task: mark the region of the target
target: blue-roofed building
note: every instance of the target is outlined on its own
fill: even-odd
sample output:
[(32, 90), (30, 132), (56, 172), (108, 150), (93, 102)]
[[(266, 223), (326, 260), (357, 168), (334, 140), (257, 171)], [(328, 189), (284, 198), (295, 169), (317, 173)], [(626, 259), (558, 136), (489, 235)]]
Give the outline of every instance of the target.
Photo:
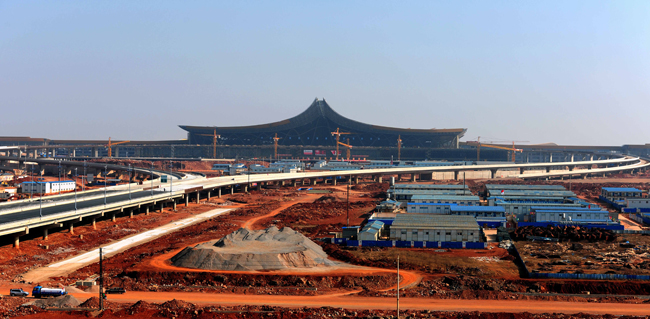
[(608, 187), (603, 187), (601, 190), (601, 198), (604, 198), (610, 201), (625, 201), (626, 198), (639, 198), (643, 196), (643, 191), (636, 188), (630, 188)]
[(495, 228), (501, 226), (505, 226), (506, 220), (505, 212), (505, 208), (500, 206), (468, 206), (454, 205), (450, 207), (450, 215), (460, 215), (473, 216), (476, 218), (478, 225), (484, 227)]
[(569, 210), (555, 209), (543, 210), (539, 209), (531, 213), (535, 222), (562, 222), (585, 223), (593, 224), (602, 223), (606, 223), (611, 221), (609, 211), (605, 210)]
[(473, 195), (469, 189), (442, 189), (438, 190), (422, 189), (409, 189), (399, 188), (397, 189), (389, 188), (387, 192), (389, 198), (394, 199), (398, 201), (403, 201), (407, 202), (411, 201), (414, 195), (452, 195), (456, 196), (461, 195)]

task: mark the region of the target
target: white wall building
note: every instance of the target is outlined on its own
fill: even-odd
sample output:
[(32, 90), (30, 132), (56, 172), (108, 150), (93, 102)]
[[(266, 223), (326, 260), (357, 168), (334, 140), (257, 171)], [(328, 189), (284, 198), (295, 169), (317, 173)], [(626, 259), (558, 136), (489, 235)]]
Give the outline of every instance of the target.
[(425, 214), (397, 214), (390, 228), (390, 236), (391, 240), (411, 241), (460, 242), (480, 242), (480, 229), (476, 219), (472, 216)]
[(72, 191), (75, 189), (75, 182), (70, 180), (66, 181), (57, 181), (35, 182), (25, 182), (21, 183), (21, 192), (26, 193), (45, 194)]

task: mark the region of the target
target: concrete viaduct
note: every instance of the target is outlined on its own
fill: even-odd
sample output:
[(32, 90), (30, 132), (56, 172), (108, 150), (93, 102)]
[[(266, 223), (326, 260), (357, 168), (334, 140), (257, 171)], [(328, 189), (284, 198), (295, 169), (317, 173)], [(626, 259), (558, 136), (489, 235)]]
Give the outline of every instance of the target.
[[(529, 179), (543, 179), (568, 176), (582, 176), (643, 170), (647, 169), (650, 164), (647, 160), (628, 156), (614, 159), (586, 161), (542, 163), (473, 165), (462, 166), (402, 167), (338, 171), (319, 171), (292, 173), (227, 176), (209, 179), (189, 174), (185, 176), (178, 175), (174, 178), (173, 187), (156, 182), (156, 191), (145, 189), (146, 185), (131, 185), (136, 188), (126, 197), (124, 186), (116, 186), (110, 200), (102, 201), (102, 194), (88, 198), (85, 207), (73, 209), (71, 199), (49, 206), (49, 213), (41, 216), (42, 208), (16, 209), (4, 209), (0, 203), (0, 236), (13, 236), (15, 246), (19, 246), (20, 237), (36, 230), (46, 238), (51, 228), (69, 227), (70, 233), (74, 233), (74, 224), (85, 222), (95, 224), (96, 219), (108, 216), (114, 221), (117, 215), (128, 215), (132, 218), (135, 213), (147, 213), (170, 206), (176, 209), (177, 204), (189, 205), (190, 201), (199, 202), (203, 196), (208, 199), (212, 196), (221, 197), (224, 192), (232, 194), (237, 190), (247, 192), (250, 186), (255, 184), (258, 190), (262, 188), (262, 184), (276, 183), (282, 185), (289, 183), (293, 186), (306, 185), (317, 185), (318, 182), (335, 185), (340, 181), (351, 183), (358, 183), (360, 178), (370, 177), (377, 182), (382, 182), (385, 175), (409, 175), (411, 181), (430, 180), (434, 172), (454, 172), (454, 177), (458, 179), (462, 171), (490, 171), (493, 178), (499, 169), (518, 169), (520, 174), (514, 177)], [(51, 159), (23, 159), (29, 162), (37, 161), (41, 165), (59, 165), (59, 161)], [(18, 158), (0, 158), (3, 166), (12, 165), (14, 160), (21, 164)], [(85, 162), (62, 161), (61, 165), (72, 167), (83, 165)], [(527, 169), (543, 169), (544, 173), (524, 174)], [(112, 170), (127, 170), (125, 166), (109, 165)], [(102, 168), (108, 164), (98, 163), (86, 163)], [(149, 170), (139, 169), (144, 174), (150, 174)], [(560, 167), (563, 171), (553, 170)], [(153, 172), (159, 175), (165, 172)]]

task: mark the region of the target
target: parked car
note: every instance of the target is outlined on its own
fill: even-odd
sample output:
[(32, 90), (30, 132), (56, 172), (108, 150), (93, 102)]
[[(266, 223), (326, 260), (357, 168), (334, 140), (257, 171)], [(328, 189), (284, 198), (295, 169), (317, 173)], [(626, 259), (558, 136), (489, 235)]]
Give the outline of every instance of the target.
[(106, 289), (106, 294), (123, 294), (127, 291), (123, 288), (119, 287), (114, 287)]
[(25, 297), (29, 295), (29, 293), (25, 291), (21, 288), (17, 289), (10, 289), (10, 296), (18, 296)]

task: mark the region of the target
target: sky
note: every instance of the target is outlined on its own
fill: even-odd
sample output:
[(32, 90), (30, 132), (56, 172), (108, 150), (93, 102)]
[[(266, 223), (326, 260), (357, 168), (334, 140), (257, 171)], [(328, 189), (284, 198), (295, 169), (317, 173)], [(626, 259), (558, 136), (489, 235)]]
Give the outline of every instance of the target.
[(161, 140), (186, 138), (186, 133), (178, 125), (215, 126), (253, 125), (283, 120), (303, 112), (315, 98), (324, 98), (338, 114), (369, 124), (407, 128), (468, 128), (463, 141), (519, 141), (580, 145), (650, 144), (650, 1), (214, 1), (0, 1), (0, 107), (3, 119), (0, 136), (23, 136), (68, 139)]

